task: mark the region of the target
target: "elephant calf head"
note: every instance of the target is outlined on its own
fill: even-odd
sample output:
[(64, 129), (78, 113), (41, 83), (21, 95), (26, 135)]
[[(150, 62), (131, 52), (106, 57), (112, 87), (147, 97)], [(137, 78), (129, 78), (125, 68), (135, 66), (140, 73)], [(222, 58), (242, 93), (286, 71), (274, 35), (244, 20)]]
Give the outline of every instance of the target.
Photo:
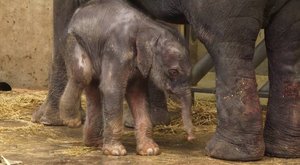
[(185, 129), (188, 134), (188, 140), (192, 140), (194, 136), (192, 132), (193, 125), (192, 124), (190, 115), (191, 105), (191, 93), (190, 89), (191, 75), (191, 65), (188, 51), (184, 40), (177, 31), (170, 27), (164, 24), (158, 23), (162, 29), (152, 28), (142, 29), (139, 34), (137, 40), (137, 55), (138, 67), (140, 71), (144, 77), (148, 77), (162, 90), (180, 100), (182, 107), (182, 115)]

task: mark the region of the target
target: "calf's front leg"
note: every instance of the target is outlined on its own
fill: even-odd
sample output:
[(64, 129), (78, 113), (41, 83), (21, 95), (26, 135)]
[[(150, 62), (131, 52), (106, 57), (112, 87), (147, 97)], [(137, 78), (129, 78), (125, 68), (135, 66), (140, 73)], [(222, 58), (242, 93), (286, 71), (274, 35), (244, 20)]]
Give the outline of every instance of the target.
[(110, 61), (110, 63), (103, 64), (101, 78), (100, 87), (99, 87), (102, 94), (103, 126), (104, 126), (103, 131), (103, 145), (102, 149), (104, 154), (106, 155), (121, 156), (126, 155), (127, 151), (121, 142), (121, 138), (123, 131), (123, 107), (122, 109), (123, 103), (123, 96), (125, 92), (125, 88), (123, 83), (122, 76), (119, 74), (122, 69), (118, 68), (118, 66), (114, 65), (114, 61)]
[(135, 131), (137, 142), (137, 154), (142, 155), (156, 155), (160, 154), (159, 148), (152, 138), (152, 125), (148, 112), (147, 91), (147, 81), (145, 80), (139, 79), (135, 79), (135, 80), (128, 83), (128, 85), (126, 95), (127, 100), (135, 121)]

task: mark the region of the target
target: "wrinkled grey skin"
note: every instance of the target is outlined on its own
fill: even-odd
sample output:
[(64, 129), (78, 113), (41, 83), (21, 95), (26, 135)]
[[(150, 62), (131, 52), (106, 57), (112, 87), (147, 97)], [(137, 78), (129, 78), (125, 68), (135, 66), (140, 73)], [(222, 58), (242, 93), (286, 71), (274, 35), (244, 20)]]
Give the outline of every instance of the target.
[[(190, 23), (200, 41), (204, 43), (214, 60), (217, 74), (217, 93), (218, 125), (215, 134), (206, 147), (208, 155), (215, 158), (233, 160), (257, 160), (262, 158), (265, 153), (271, 156), (292, 158), (293, 157), (300, 157), (300, 128), (299, 77), (300, 70), (299, 53), (300, 44), (299, 21), (300, 15), (299, 10), (300, 0), (224, 0), (220, 1), (208, 0), (129, 0), (138, 8), (156, 18), (176, 23)], [(54, 20), (58, 22), (55, 28), (56, 55), (54, 55), (54, 65), (51, 79), (48, 98), (44, 105), (33, 117), (37, 121), (41, 121), (38, 114), (46, 121), (54, 115), (52, 122), (56, 119), (58, 110), (57, 105), (58, 99), (61, 95), (66, 80), (65, 75), (62, 71), (64, 67), (59, 52), (58, 41), (64, 28), (78, 5), (78, 0), (54, 0), (54, 8), (58, 6)], [(269, 61), (270, 93), (266, 123), (263, 130), (261, 111), (256, 90), (255, 74), (251, 62), (254, 50), (254, 43), (260, 28), (265, 28), (266, 41)]]
[(66, 51), (63, 55), (67, 70), (68, 80), (65, 90), (60, 100), (60, 117), (65, 125), (72, 127), (81, 126), (81, 111), (78, 109), (81, 93), (85, 90), (88, 105), (87, 112), (87, 116), (84, 129), (84, 135), (85, 143), (90, 146), (97, 146), (102, 145), (103, 154), (119, 156), (126, 154), (126, 150), (121, 142), (122, 130), (123, 129), (122, 114), (123, 99), (125, 96), (129, 105), (135, 121), (135, 125), (137, 142), (137, 153), (141, 155), (156, 155), (160, 153), (158, 145), (152, 140), (152, 124), (148, 112), (148, 95), (153, 91), (148, 91), (147, 86), (149, 80), (152, 80), (160, 89), (173, 95), (181, 101), (183, 121), (190, 140), (194, 138), (192, 131), (193, 127), (190, 114), (191, 106), (191, 96), (190, 85), (191, 65), (184, 40), (177, 31), (163, 24), (158, 23), (147, 17), (127, 4), (122, 0), (94, 0), (81, 7), (76, 11), (71, 20), (67, 32)]
[[(62, 58), (65, 48), (63, 45), (66, 39), (66, 28), (72, 16), (75, 11), (79, 6), (84, 4), (90, 0), (53, 0), (53, 9), (54, 46), (52, 66), (51, 71), (49, 75), (49, 91), (46, 99), (39, 109), (34, 112), (32, 116), (32, 121), (37, 123), (41, 123), (45, 125), (63, 125), (62, 121), (59, 117), (59, 100), (65, 88), (67, 82), (66, 69), (65, 64)], [(167, 109), (166, 98), (163, 92), (151, 81), (149, 81), (148, 88), (153, 92), (149, 94), (149, 111), (151, 120), (154, 125), (163, 124), (170, 124), (170, 118)], [(132, 128), (134, 124), (132, 118), (128, 111), (125, 111), (127, 115), (125, 116), (126, 120), (126, 125)], [(83, 111), (79, 114), (82, 116), (82, 121), (84, 121), (85, 115)], [(79, 103), (77, 109), (82, 109)]]
[[(216, 67), (216, 88), (218, 124), (215, 135), (208, 143), (206, 149), (209, 156), (221, 159), (236, 160), (254, 160), (261, 159), (265, 153), (271, 156), (291, 158), (300, 157), (300, 9), (300, 0), (222, 0), (218, 1), (212, 0), (129, 0), (144, 12), (156, 18), (179, 23), (190, 23), (199, 40), (204, 43), (209, 52), (212, 56)], [(263, 129), (261, 109), (259, 102), (254, 69), (252, 63), (255, 41), (261, 27), (265, 29), (265, 35), (269, 64), (270, 93), (265, 127)]]

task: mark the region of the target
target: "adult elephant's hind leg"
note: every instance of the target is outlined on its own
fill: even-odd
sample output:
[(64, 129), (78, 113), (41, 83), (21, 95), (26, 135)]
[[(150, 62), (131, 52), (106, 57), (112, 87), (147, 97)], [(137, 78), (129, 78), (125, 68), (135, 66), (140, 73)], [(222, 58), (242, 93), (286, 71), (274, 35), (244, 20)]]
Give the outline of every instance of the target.
[(170, 117), (167, 106), (167, 99), (164, 92), (160, 89), (150, 80), (148, 83), (148, 90), (152, 92), (150, 92), (148, 98), (149, 106), (149, 113), (151, 121), (153, 125), (166, 125), (170, 124)]
[(300, 5), (300, 1), (295, 0), (289, 2), (274, 18), (266, 31), (266, 37), (269, 59), (270, 94), (269, 98), (267, 115), (264, 133), (264, 137), (266, 145), (266, 154), (271, 156), (291, 158), (300, 157), (300, 13), (298, 12)]
[(47, 97), (44, 103), (33, 113), (31, 121), (37, 123), (41, 123), (45, 125), (63, 125), (63, 123), (59, 116), (59, 101), (67, 83), (66, 67), (65, 66), (63, 58), (61, 53), (57, 52), (58, 53), (53, 56), (52, 71), (49, 77), (50, 78), (49, 85), (49, 89)]
[[(66, 30), (68, 23), (72, 16), (74, 11), (78, 8), (80, 4), (78, 0), (63, 0), (65, 1), (57, 0), (53, 0), (53, 12), (54, 48), (52, 65), (51, 72), (49, 76), (50, 81), (49, 82), (49, 90), (47, 96), (47, 98), (43, 104), (33, 113), (32, 118), (32, 122), (41, 123), (45, 125), (63, 125), (63, 123), (59, 116), (59, 101), (62, 95), (67, 83), (67, 79), (66, 68), (63, 58), (65, 51), (65, 44), (66, 38), (64, 34)], [(80, 112), (83, 113), (83, 111)]]
[[(264, 152), (264, 148), (262, 118), (261, 109), (257, 92), (257, 87), (254, 69), (252, 62), (254, 51), (254, 43), (259, 30), (259, 25), (251, 18), (242, 17), (236, 20), (238, 22), (231, 22), (230, 26), (225, 27), (228, 33), (224, 36), (220, 37), (211, 45), (213, 47), (208, 46), (210, 52), (213, 56), (214, 61), (216, 65), (216, 87), (217, 109), (217, 116), (218, 122), (215, 134), (206, 146), (207, 154), (212, 157), (221, 159), (245, 161), (262, 159)], [(244, 31), (245, 34), (237, 34), (238, 31)]]

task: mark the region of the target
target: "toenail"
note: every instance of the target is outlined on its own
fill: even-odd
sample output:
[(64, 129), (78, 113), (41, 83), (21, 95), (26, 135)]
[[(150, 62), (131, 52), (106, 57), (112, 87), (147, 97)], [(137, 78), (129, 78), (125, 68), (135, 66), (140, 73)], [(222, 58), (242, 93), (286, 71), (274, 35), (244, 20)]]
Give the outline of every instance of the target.
[(154, 152), (152, 148), (148, 148), (150, 149), (147, 149), (147, 154), (149, 155), (153, 155)]

